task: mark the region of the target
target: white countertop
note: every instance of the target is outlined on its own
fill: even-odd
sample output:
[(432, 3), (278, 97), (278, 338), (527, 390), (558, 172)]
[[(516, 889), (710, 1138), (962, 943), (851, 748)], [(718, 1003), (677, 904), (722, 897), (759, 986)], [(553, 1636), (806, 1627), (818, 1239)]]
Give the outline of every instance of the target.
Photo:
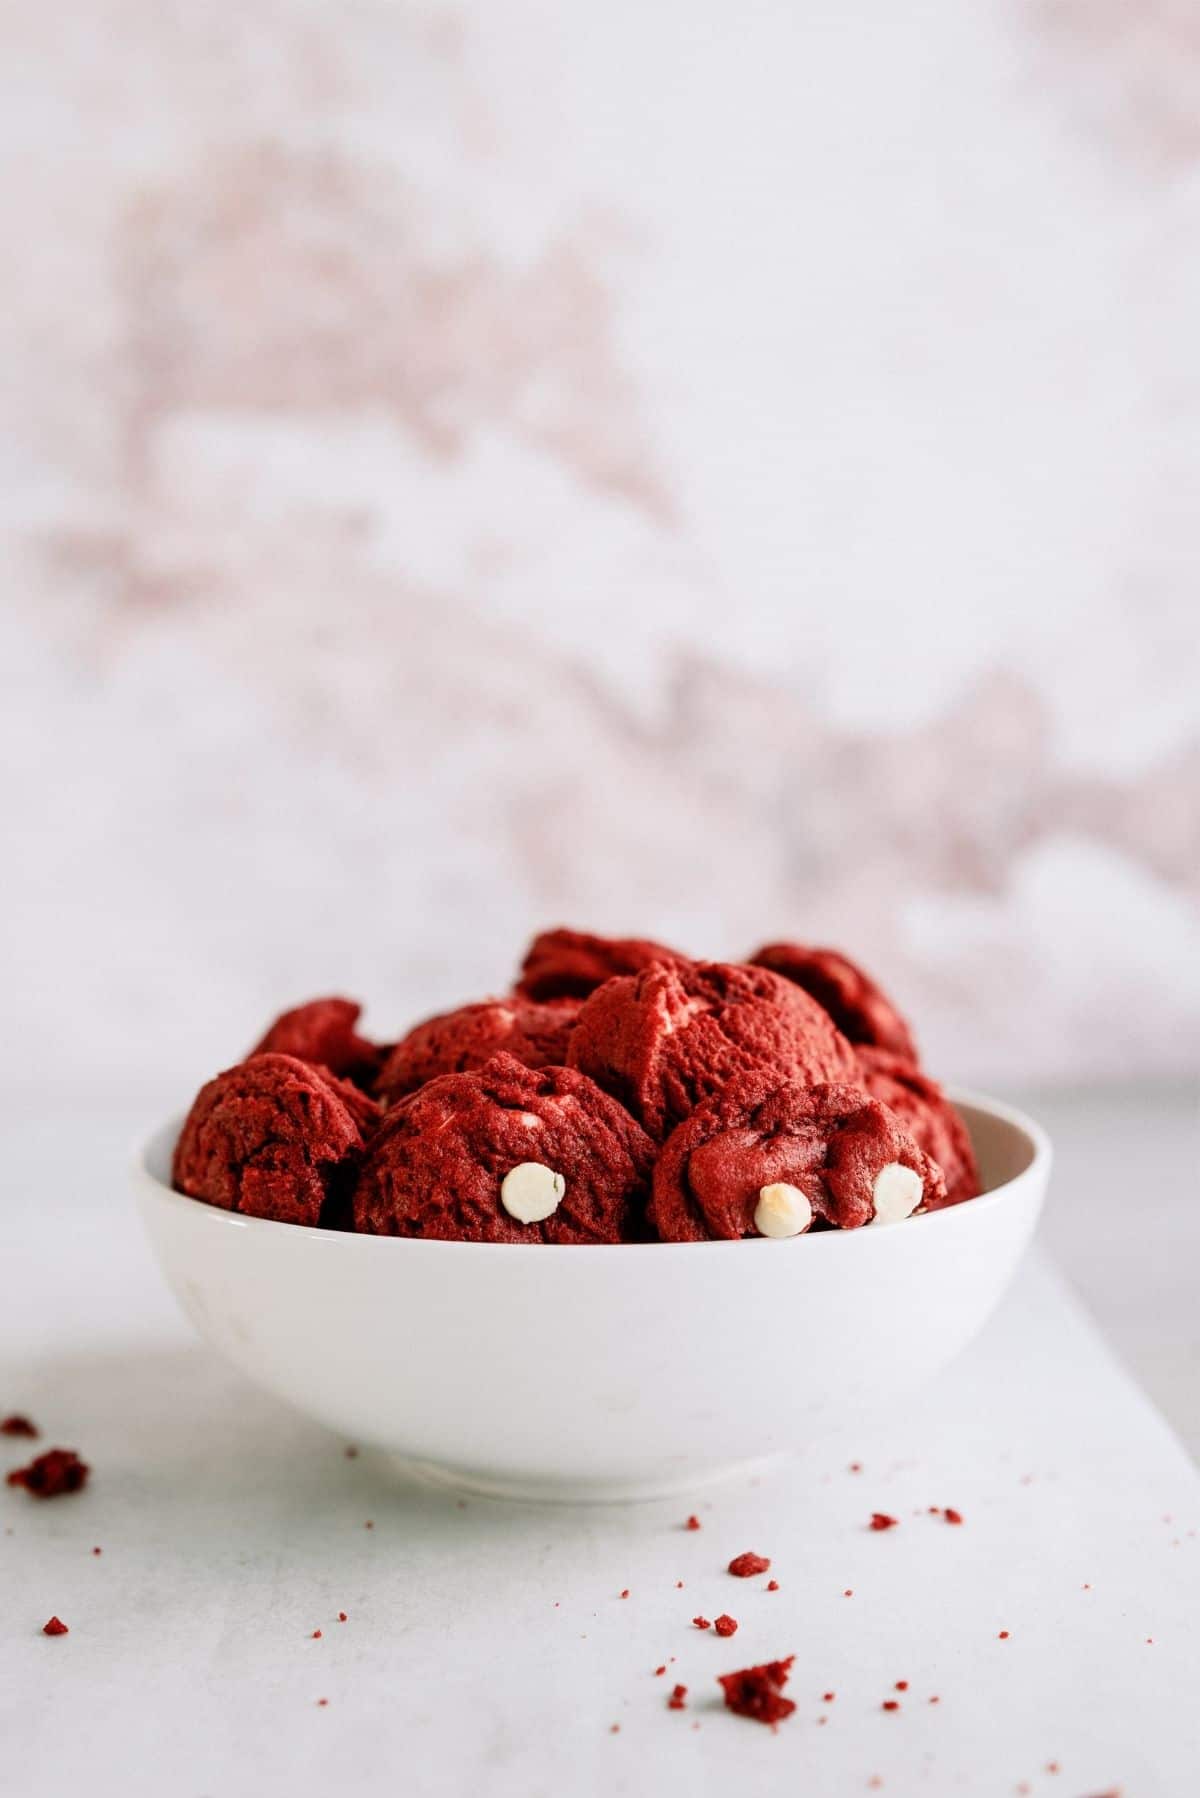
[[(688, 1503), (566, 1509), (467, 1500), (398, 1481), (387, 1462), (344, 1445), (260, 1395), (194, 1340), (159, 1282), (124, 1201), (119, 1160), (125, 1125), (69, 1112), (10, 1121), (6, 1159), (12, 1277), (0, 1315), (0, 1409), (29, 1410), (53, 1442), (78, 1447), (95, 1469), (85, 1494), (43, 1505), (0, 1487), (0, 1743), (11, 1790), (46, 1798), (70, 1791), (186, 1798), (404, 1790), (435, 1794), (751, 1793), (1042, 1794), (1180, 1798), (1200, 1784), (1195, 1618), (1200, 1600), (1200, 1476), (1054, 1271), (1036, 1257), (981, 1340), (933, 1387), (880, 1428), (815, 1448), (773, 1479), (730, 1485)], [(1174, 1196), (1193, 1121), (1188, 1103), (1122, 1098), (1035, 1102), (1060, 1144), (1046, 1237), (1176, 1423), (1196, 1440), (1195, 1204)], [(715, 1674), (793, 1652), (796, 1713), (776, 1734), (723, 1712)], [(747, 1547), (771, 1556), (780, 1591), (729, 1578), (725, 1562)], [(690, 1624), (696, 1612), (738, 1616), (738, 1635), (721, 1642)], [(1135, 1203), (1148, 1249), (1133, 1263), (1124, 1228)], [(0, 1467), (18, 1465), (32, 1444), (0, 1440)], [(690, 1688), (686, 1712), (665, 1709), (675, 1679)], [(865, 1528), (876, 1508), (901, 1520), (886, 1533)], [(930, 1504), (960, 1509), (960, 1529), (928, 1514)], [(70, 1635), (49, 1641), (40, 1626), (57, 1612)]]

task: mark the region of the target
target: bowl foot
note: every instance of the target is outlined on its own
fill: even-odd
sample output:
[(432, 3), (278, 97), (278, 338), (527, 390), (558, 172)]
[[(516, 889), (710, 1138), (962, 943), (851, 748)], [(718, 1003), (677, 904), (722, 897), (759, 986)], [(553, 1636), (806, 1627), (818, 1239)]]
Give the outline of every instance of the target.
[(645, 1477), (562, 1479), (532, 1475), (499, 1476), (393, 1454), (388, 1458), (405, 1477), (447, 1490), (505, 1501), (554, 1504), (608, 1504), (642, 1502), (690, 1494), (740, 1477), (747, 1478), (776, 1468), (786, 1457), (779, 1455), (680, 1472), (665, 1472)]

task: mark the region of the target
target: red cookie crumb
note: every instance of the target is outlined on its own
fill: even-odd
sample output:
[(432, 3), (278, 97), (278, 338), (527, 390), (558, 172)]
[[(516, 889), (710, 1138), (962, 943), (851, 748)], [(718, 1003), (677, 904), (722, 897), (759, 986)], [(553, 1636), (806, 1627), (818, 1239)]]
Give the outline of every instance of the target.
[(347, 1621), (347, 1613), (340, 1611), (337, 1615), (339, 1623)]
[(961, 1525), (964, 1521), (962, 1515), (955, 1509), (951, 1507), (945, 1507), (943, 1514), (945, 1522), (952, 1525)]
[(782, 1695), (782, 1689), (787, 1682), (795, 1655), (784, 1660), (769, 1662), (719, 1677), (726, 1706), (735, 1713), (772, 1726), (783, 1720), (795, 1710), (795, 1702)]
[(686, 1708), (685, 1704), (688, 1688), (681, 1684), (676, 1684), (668, 1701), (668, 1708), (675, 1710), (681, 1710)]
[(0, 1421), (0, 1435), (34, 1439), (41, 1433), (29, 1418), (20, 1414), (12, 1414)]
[(711, 1626), (710, 1620), (701, 1615), (698, 1615), (692, 1620), (695, 1627), (702, 1630), (708, 1630)]
[(667, 1664), (663, 1664), (654, 1669), (654, 1676), (659, 1677), (665, 1675), (667, 1668)]
[(6, 1484), (16, 1487), (24, 1487), (32, 1496), (47, 1499), (78, 1491), (86, 1484), (90, 1469), (73, 1450), (56, 1448), (36, 1458), (25, 1467), (9, 1471)]
[(321, 1629), (317, 1628), (312, 1633), (311, 1639), (320, 1639), (323, 1633)]
[(935, 1694), (930, 1696), (928, 1702), (932, 1705), (940, 1703), (940, 1696)]
[(843, 1593), (843, 1596), (848, 1598), (853, 1596), (853, 1589), (846, 1588)]
[(863, 1470), (862, 1463), (856, 1461), (849, 1464), (848, 1471), (853, 1474), (860, 1474)]
[(690, 1531), (697, 1531), (702, 1527), (698, 1516), (693, 1514), (688, 1516), (684, 1527)]
[(627, 1599), (630, 1595), (630, 1589), (626, 1588), (621, 1591), (619, 1595), (621, 1599)]
[(55, 1637), (69, 1633), (69, 1627), (55, 1615), (48, 1620), (43, 1627), (42, 1633), (47, 1636)]
[(909, 1681), (902, 1679), (895, 1682), (895, 1689), (902, 1692), (908, 1690)]
[(620, 1732), (621, 1727), (619, 1723), (613, 1723), (610, 1727), (610, 1733), (615, 1735)]
[(99, 1556), (103, 1553), (101, 1547), (95, 1546), (92, 1550), (93, 1556)]
[(898, 1526), (899, 1519), (884, 1513), (874, 1512), (869, 1523), (870, 1531), (883, 1531)]
[(1010, 1632), (1006, 1629), (1005, 1629), (998, 1632), (998, 1639), (1004, 1640), (1009, 1638)]
[(835, 1701), (836, 1693), (832, 1691), (829, 1691), (823, 1694), (822, 1702), (831, 1703)]
[(324, 1707), (328, 1706), (329, 1700), (325, 1696), (316, 1701), (318, 1707)]
[(780, 1590), (779, 1581), (772, 1579), (767, 1582), (766, 1591), (773, 1592)]
[(901, 1708), (898, 1700), (885, 1700), (882, 1704), (882, 1709), (888, 1712), (896, 1712)]
[(738, 1626), (737, 1620), (727, 1614), (722, 1614), (715, 1619), (714, 1628), (719, 1637), (729, 1637), (736, 1633)]
[(771, 1566), (770, 1558), (748, 1551), (735, 1557), (728, 1565), (728, 1572), (736, 1577), (747, 1578), (766, 1572)]

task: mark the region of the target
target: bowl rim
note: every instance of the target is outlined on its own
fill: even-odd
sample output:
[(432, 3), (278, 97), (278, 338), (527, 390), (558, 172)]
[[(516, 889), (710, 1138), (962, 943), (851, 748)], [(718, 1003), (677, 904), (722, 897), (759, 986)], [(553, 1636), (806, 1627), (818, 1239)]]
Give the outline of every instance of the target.
[[(658, 1242), (602, 1244), (491, 1243), (444, 1239), (413, 1238), (334, 1230), (255, 1217), (206, 1204), (171, 1188), (150, 1165), (168, 1135), (172, 1147), (186, 1116), (180, 1112), (136, 1142), (132, 1171), (142, 1193), (161, 1206), (187, 1212), (198, 1227), (242, 1231), (254, 1234), (286, 1232), (292, 1240), (305, 1239), (325, 1245), (324, 1253), (420, 1253), (437, 1255), (490, 1254), (556, 1256), (578, 1261), (584, 1251), (601, 1252), (617, 1260), (645, 1254), (647, 1250), (697, 1256), (765, 1249), (769, 1240), (752, 1238), (686, 1243)], [(909, 1240), (914, 1228), (962, 1228), (967, 1217), (977, 1217), (1012, 1202), (1015, 1192), (1047, 1179), (1054, 1155), (1051, 1140), (1044, 1128), (1024, 1111), (990, 1096), (967, 1088), (947, 1087), (945, 1092), (956, 1109), (977, 1112), (1003, 1124), (1025, 1138), (1030, 1153), (1024, 1166), (1007, 1180), (963, 1203), (907, 1218), (902, 1233), (890, 1225), (883, 1229), (829, 1230), (806, 1234), (793, 1240), (807, 1244), (806, 1253), (847, 1253), (856, 1241)]]

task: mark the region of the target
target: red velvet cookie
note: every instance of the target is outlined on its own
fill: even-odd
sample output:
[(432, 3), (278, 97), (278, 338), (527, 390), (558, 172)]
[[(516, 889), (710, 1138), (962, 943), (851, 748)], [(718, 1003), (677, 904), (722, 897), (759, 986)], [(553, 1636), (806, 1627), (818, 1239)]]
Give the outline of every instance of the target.
[(855, 1085), (801, 1085), (760, 1069), (740, 1074), (702, 1104), (666, 1139), (656, 1166), (649, 1219), (664, 1241), (696, 1241), (754, 1236), (787, 1237), (801, 1234), (817, 1221), (844, 1230), (907, 1216), (920, 1205), (931, 1208), (945, 1199), (942, 1172), (894, 1114)]
[(915, 1063), (920, 1059), (910, 1028), (893, 1003), (862, 968), (837, 951), (786, 942), (763, 946), (751, 959), (753, 965), (767, 967), (805, 990), (823, 1006), (843, 1034), (853, 1043), (877, 1045), (895, 1051)]
[(677, 952), (651, 940), (607, 938), (562, 928), (536, 935), (526, 953), (516, 991), (530, 998), (542, 1001), (566, 996), (584, 998), (611, 977), (636, 973), (656, 962), (670, 964), (688, 960)]
[(916, 1140), (944, 1171), (947, 1195), (940, 1202), (941, 1206), (953, 1205), (977, 1196), (981, 1189), (977, 1162), (967, 1128), (940, 1085), (907, 1059), (881, 1048), (863, 1046), (858, 1051), (860, 1067), (859, 1080), (864, 1088), (897, 1114)]
[(560, 1066), (531, 1070), (509, 1054), (499, 1054), (479, 1070), (438, 1076), (390, 1109), (363, 1166), (354, 1199), (355, 1228), (369, 1233), (501, 1243), (615, 1243), (645, 1236), (644, 1209), (654, 1152), (652, 1143), (626, 1111), (584, 1075)]
[(340, 1078), (350, 1079), (363, 1090), (370, 1090), (387, 1050), (356, 1033), (355, 1026), (363, 1008), (359, 1004), (339, 996), (312, 1000), (279, 1015), (250, 1055), (269, 1053), (282, 1054), (325, 1067)]
[(350, 1083), (336, 1078), (324, 1068), (285, 1054), (259, 1054), (216, 1076), (201, 1089), (184, 1124), (174, 1154), (172, 1177), (176, 1189), (214, 1206), (276, 1221), (308, 1225), (333, 1221), (357, 1167), (367, 1133), (379, 1115), (377, 1105)]
[(565, 1063), (568, 1040), (579, 1010), (579, 1001), (566, 998), (539, 1004), (518, 994), (508, 999), (484, 1000), (432, 1018), (416, 1026), (391, 1051), (378, 1078), (376, 1090), (385, 1101), (394, 1101), (439, 1075), (476, 1069), (500, 1051), (508, 1053), (530, 1068)]
[(567, 1064), (582, 1070), (622, 1101), (658, 1140), (705, 1098), (746, 1068), (766, 1066), (781, 1076), (811, 1083), (857, 1077), (856, 1055), (822, 1008), (797, 986), (762, 968), (720, 963), (682, 963), (672, 967), (654, 966), (637, 975), (610, 979), (585, 1002), (570, 1041)]

